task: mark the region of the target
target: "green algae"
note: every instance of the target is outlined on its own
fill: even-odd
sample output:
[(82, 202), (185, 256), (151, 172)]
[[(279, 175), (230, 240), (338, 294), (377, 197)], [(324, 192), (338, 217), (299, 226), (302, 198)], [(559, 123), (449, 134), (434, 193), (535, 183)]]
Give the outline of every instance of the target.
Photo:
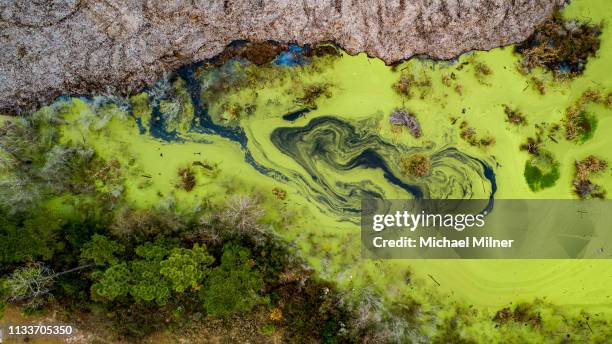
[[(259, 193), (270, 218), (292, 217), (295, 226), (275, 228), (280, 235), (295, 243), (311, 264), (327, 278), (338, 282), (345, 290), (371, 290), (385, 297), (383, 302), (409, 309), (418, 304), (419, 321), (429, 334), (494, 341), (539, 341), (562, 329), (575, 329), (575, 322), (584, 321), (583, 310), (600, 315), (598, 319), (610, 319), (612, 277), (608, 273), (612, 262), (555, 260), (371, 261), (360, 258), (359, 230), (355, 210), (359, 209), (360, 195), (375, 194), (389, 199), (414, 197), (401, 184), (389, 182), (384, 173), (400, 176), (401, 183), (417, 186), (429, 196), (443, 198), (488, 198), (493, 186), (485, 177), (482, 163), (494, 167), (497, 185), (495, 198), (573, 198), (574, 160), (593, 154), (612, 162), (611, 144), (607, 136), (612, 128), (612, 111), (601, 103), (587, 105), (597, 112), (597, 128), (577, 142), (540, 135), (540, 157), (519, 150), (528, 137), (537, 137), (541, 128), (562, 124), (568, 109), (575, 105), (592, 86), (612, 92), (612, 79), (607, 77), (612, 55), (612, 30), (604, 25), (598, 56), (590, 59), (583, 73), (571, 80), (559, 81), (543, 70), (535, 67), (527, 77), (516, 68), (520, 58), (508, 47), (468, 54), (451, 63), (412, 59), (393, 69), (365, 55), (314, 58), (309, 65), (294, 67), (241, 64), (230, 61), (221, 67), (198, 70), (201, 95), (213, 122), (221, 127), (242, 129), (247, 139), (245, 147), (227, 137), (192, 130), (195, 108), (182, 77), (130, 98), (131, 110), (110, 103), (99, 106), (76, 97), (40, 111), (57, 111), (66, 123), (61, 126), (61, 143), (91, 147), (105, 161), (113, 161), (125, 180), (121, 191), (130, 207), (143, 209), (166, 206), (186, 215), (211, 203), (222, 203), (229, 193)], [(598, 21), (612, 17), (611, 10), (605, 1), (575, 1), (562, 13), (568, 17)], [(419, 138), (394, 128), (388, 117), (396, 108), (408, 108), (418, 114), (422, 132)], [(431, 166), (427, 174), (402, 172), (402, 158), (418, 154), (429, 157)], [(151, 135), (161, 119), (168, 132), (176, 132), (183, 141), (162, 140)], [(245, 150), (249, 151), (253, 160), (288, 177), (284, 179), (261, 173), (246, 161)], [(526, 125), (508, 125), (505, 104), (520, 110)], [(356, 163), (369, 151), (379, 157), (387, 169)], [(312, 110), (291, 122), (282, 119), (283, 115), (306, 107)], [(591, 317), (590, 326), (598, 329), (597, 336), (605, 336), (604, 321)], [(600, 173), (596, 182), (607, 187), (612, 186), (612, 174)], [(535, 309), (522, 310), (508, 304), (520, 302), (535, 303)], [(512, 319), (500, 315), (499, 324), (491, 320), (507, 306)], [(580, 326), (576, 338), (596, 338)], [(57, 199), (50, 206), (60, 210), (68, 201)], [(532, 323), (538, 313), (542, 324)]]
[(539, 151), (537, 155), (525, 163), (524, 176), (529, 186), (532, 191), (538, 191), (542, 189), (552, 187), (559, 178), (559, 164), (552, 155), (548, 152)]

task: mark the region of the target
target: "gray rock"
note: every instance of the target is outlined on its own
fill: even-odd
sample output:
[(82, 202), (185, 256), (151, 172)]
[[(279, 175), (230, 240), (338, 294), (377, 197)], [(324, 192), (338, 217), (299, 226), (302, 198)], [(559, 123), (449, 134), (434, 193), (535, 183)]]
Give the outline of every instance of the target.
[(470, 50), (490, 49), (524, 40), (563, 0), (165, 0), (0, 0), (0, 112), (18, 113), (47, 102), (61, 94), (89, 94), (93, 92), (130, 92), (148, 84), (165, 72), (187, 63), (209, 58), (221, 52), (227, 44), (235, 40), (270, 40), (303, 44), (332, 40), (351, 53), (364, 52), (390, 63), (419, 54), (438, 59), (448, 59)]

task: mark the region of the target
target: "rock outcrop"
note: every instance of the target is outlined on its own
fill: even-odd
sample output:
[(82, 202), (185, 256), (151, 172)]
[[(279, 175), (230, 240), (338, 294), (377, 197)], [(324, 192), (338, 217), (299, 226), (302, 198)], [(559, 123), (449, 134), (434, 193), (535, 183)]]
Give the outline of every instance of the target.
[(438, 59), (449, 59), (466, 51), (488, 49), (524, 40), (558, 6), (566, 0), (242, 0), (2, 0), (0, 4), (0, 112), (15, 113), (28, 110), (61, 94), (86, 94), (94, 92), (126, 92), (146, 85), (162, 73), (187, 63), (209, 58), (221, 52), (227, 44), (235, 40), (295, 42), (300, 44), (333, 41), (350, 53), (365, 52), (391, 63), (420, 53)]

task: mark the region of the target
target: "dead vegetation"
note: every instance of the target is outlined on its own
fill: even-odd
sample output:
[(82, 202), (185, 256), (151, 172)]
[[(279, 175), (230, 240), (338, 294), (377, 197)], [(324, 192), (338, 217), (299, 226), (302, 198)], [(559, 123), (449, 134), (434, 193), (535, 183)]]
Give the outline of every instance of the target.
[(456, 74), (454, 72), (450, 72), (452, 73), (442, 75), (441, 81), (444, 86), (451, 88), (459, 95), (463, 95), (464, 87), (458, 82)]
[(520, 149), (520, 150), (528, 152), (531, 155), (536, 156), (539, 154), (541, 147), (542, 142), (539, 138), (535, 139), (531, 137), (529, 137), (528, 139), (527, 137), (527, 142), (523, 144), (521, 144)]
[(527, 138), (527, 142), (520, 145), (520, 150), (525, 151), (534, 156), (538, 155), (541, 148), (545, 142), (551, 142), (558, 143), (559, 139), (559, 134), (561, 130), (561, 126), (556, 123), (548, 123), (544, 122), (535, 125), (536, 131), (535, 138), (531, 137)]
[(576, 112), (572, 111), (568, 111), (565, 122), (566, 134), (566, 138), (571, 141), (583, 142), (591, 138), (596, 128), (597, 120), (595, 116), (591, 113), (584, 111)]
[(521, 55), (522, 59), (519, 66), (522, 72), (527, 73), (538, 67), (551, 71), (558, 77), (574, 77), (581, 74), (585, 69), (588, 58), (595, 56), (600, 46), (600, 35), (602, 31), (602, 24), (593, 25), (565, 19), (558, 10), (550, 18), (540, 25), (526, 41), (516, 46), (515, 51)]
[(489, 66), (482, 62), (478, 61), (473, 61), (473, 64), (474, 74), (477, 80), (480, 84), (487, 85), (486, 78), (494, 73), (493, 72), (493, 71)]
[(194, 172), (191, 168), (187, 167), (183, 168), (179, 168), (178, 174), (180, 178), (180, 188), (188, 192), (193, 190), (193, 189), (196, 185), (196, 177)]
[(343, 56), (341, 52), (334, 44), (318, 44), (311, 48), (306, 50), (305, 56), (310, 57), (333, 57), (335, 58)]
[(390, 124), (399, 129), (406, 128), (410, 133), (413, 137), (417, 138), (421, 137), (422, 133), (422, 129), (420, 123), (417, 118), (414, 114), (407, 110), (402, 108), (398, 108), (393, 111), (390, 117)]
[(525, 126), (527, 125), (527, 121), (525, 116), (517, 109), (513, 109), (509, 106), (507, 105), (503, 105), (504, 109), (504, 113), (506, 114), (506, 122), (518, 126)]
[(530, 79), (533, 88), (541, 95), (545, 95), (547, 90), (546, 87), (545, 81), (541, 79), (534, 76)]
[(596, 115), (587, 111), (587, 106), (590, 104), (597, 104), (602, 105), (608, 108), (612, 108), (612, 92), (610, 92), (606, 95), (603, 95), (600, 91), (589, 89), (583, 93), (579, 99), (571, 106), (566, 111), (566, 116), (564, 123), (567, 140), (580, 143), (585, 141), (592, 137), (597, 125), (597, 119)]
[(532, 305), (525, 303), (520, 303), (515, 306), (513, 310), (508, 307), (503, 308), (496, 313), (493, 319), (496, 322), (501, 325), (512, 323), (518, 323), (530, 326), (534, 328), (541, 328), (542, 324), (542, 318), (540, 312)]
[(468, 122), (464, 120), (459, 124), (460, 132), (460, 137), (472, 146), (477, 147), (487, 147), (495, 144), (495, 138), (491, 136), (479, 136), (476, 131), (474, 127), (469, 126)]
[(225, 209), (221, 215), (222, 221), (228, 225), (228, 228), (232, 228), (239, 233), (243, 234), (251, 232), (258, 232), (264, 230), (260, 222), (264, 214), (264, 210), (262, 207), (258, 198), (244, 195), (236, 195), (226, 200)]
[(331, 84), (327, 83), (317, 83), (304, 86), (302, 90), (302, 95), (296, 98), (295, 102), (302, 106), (313, 109), (317, 107), (316, 103), (320, 98), (324, 97), (328, 99), (332, 97), (331, 88)]
[(422, 154), (417, 153), (407, 157), (403, 157), (400, 162), (401, 169), (406, 176), (421, 178), (426, 176), (430, 174), (431, 168), (431, 161), (429, 157)]
[(398, 81), (392, 86), (396, 93), (400, 95), (409, 99), (413, 97), (416, 91), (418, 91), (420, 99), (424, 99), (431, 91), (432, 83), (431, 78), (427, 74), (423, 73), (419, 76), (413, 74), (403, 73)]
[(520, 145), (520, 150), (528, 153), (529, 157), (525, 164), (524, 172), (523, 174), (527, 183), (532, 191), (537, 191), (551, 187), (556, 183), (560, 176), (560, 164), (552, 153), (545, 149), (545, 143), (551, 141), (557, 143), (557, 136), (560, 130), (559, 124), (540, 123), (535, 125), (536, 131), (536, 138), (528, 137), (526, 142)]
[(278, 187), (274, 187), (272, 191), (273, 195), (280, 200), (285, 200), (287, 197), (287, 193), (285, 190)]
[(591, 155), (584, 159), (575, 162), (576, 175), (573, 181), (574, 189), (575, 193), (582, 199), (595, 198), (605, 198), (607, 192), (599, 185), (595, 184), (591, 181), (591, 177), (607, 170), (608, 168), (608, 163), (602, 159)]

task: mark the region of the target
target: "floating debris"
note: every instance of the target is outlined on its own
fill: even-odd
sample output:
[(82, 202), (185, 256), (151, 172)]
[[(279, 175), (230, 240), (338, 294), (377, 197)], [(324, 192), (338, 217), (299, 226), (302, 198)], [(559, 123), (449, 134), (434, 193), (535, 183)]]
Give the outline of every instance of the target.
[(608, 163), (604, 160), (591, 155), (584, 159), (575, 162), (576, 174), (573, 183), (575, 192), (581, 199), (594, 198), (605, 198), (606, 192), (601, 186), (593, 183), (590, 179), (592, 175), (600, 173), (608, 169)]
[(490, 136), (482, 137), (478, 137), (477, 133), (475, 128), (469, 126), (468, 122), (462, 121), (460, 125), (460, 137), (467, 142), (472, 146), (479, 147), (486, 147), (495, 144), (495, 138)]
[(422, 135), (421, 125), (415, 115), (414, 115), (405, 109), (397, 109), (392, 112), (390, 119), (390, 123), (395, 126), (407, 128), (410, 132), (413, 137), (418, 138)]
[(608, 107), (612, 98), (612, 93), (609, 93), (605, 98), (599, 91), (593, 90), (586, 90), (574, 104), (567, 109), (566, 113), (566, 117), (564, 122), (566, 135), (566, 140), (573, 141), (580, 143), (584, 142), (592, 137), (597, 126), (597, 117), (586, 109), (588, 104), (599, 104)]
[(525, 126), (527, 125), (527, 121), (524, 115), (517, 110), (518, 109), (513, 109), (508, 106), (509, 105), (504, 105), (504, 111), (507, 117), (506, 120), (508, 123), (519, 126)]
[(568, 112), (565, 124), (566, 132), (566, 138), (571, 141), (576, 141), (581, 143), (586, 141), (592, 137), (597, 126), (597, 119), (595, 115), (586, 111), (582, 111), (578, 113), (572, 112)]
[(537, 300), (534, 304), (520, 303), (515, 306), (514, 310), (511, 310), (508, 306), (496, 312), (493, 320), (499, 324), (504, 325), (512, 322), (527, 325), (529, 325), (534, 328), (541, 328), (542, 324), (542, 317), (539, 310), (537, 308), (539, 302)]
[(459, 95), (463, 95), (463, 87), (458, 81), (455, 73), (451, 72), (450, 74), (443, 74), (441, 78), (441, 81), (444, 86), (451, 88)]
[(277, 198), (281, 200), (285, 200), (287, 197), (287, 191), (278, 187), (274, 187), (272, 190), (273, 195)]
[(485, 82), (486, 77), (492, 75), (493, 71), (489, 66), (482, 62), (474, 62), (473, 65), (474, 70), (474, 74), (479, 83), (484, 84), (482, 85), (487, 85), (486, 80)]
[(392, 86), (396, 93), (409, 99), (413, 97), (413, 88), (420, 89), (420, 98), (424, 99), (426, 95), (430, 92), (432, 84), (431, 78), (427, 75), (423, 73), (418, 79), (414, 74), (402, 74), (397, 82)]
[(179, 176), (181, 181), (180, 183), (180, 187), (186, 191), (192, 191), (196, 184), (196, 179), (195, 174), (191, 168), (180, 168), (178, 174)]
[(402, 158), (400, 163), (403, 171), (405, 175), (413, 177), (424, 177), (430, 174), (431, 168), (431, 162), (430, 158), (422, 154), (417, 154), (412, 155), (407, 158)]
[(534, 76), (530, 79), (533, 88), (541, 95), (545, 95), (546, 93), (546, 86), (544, 80), (541, 79)]
[(542, 142), (539, 136), (535, 139), (531, 137), (527, 138), (527, 142), (523, 144), (522, 143), (519, 150), (526, 151), (531, 155), (537, 156), (539, 153), (541, 147), (540, 147)]
[(313, 109), (317, 108), (316, 101), (322, 97), (328, 98), (328, 99), (332, 97), (331, 89), (331, 84), (325, 83), (318, 83), (305, 86), (302, 91), (302, 96), (297, 98), (296, 97), (296, 102), (301, 105), (308, 108)]

